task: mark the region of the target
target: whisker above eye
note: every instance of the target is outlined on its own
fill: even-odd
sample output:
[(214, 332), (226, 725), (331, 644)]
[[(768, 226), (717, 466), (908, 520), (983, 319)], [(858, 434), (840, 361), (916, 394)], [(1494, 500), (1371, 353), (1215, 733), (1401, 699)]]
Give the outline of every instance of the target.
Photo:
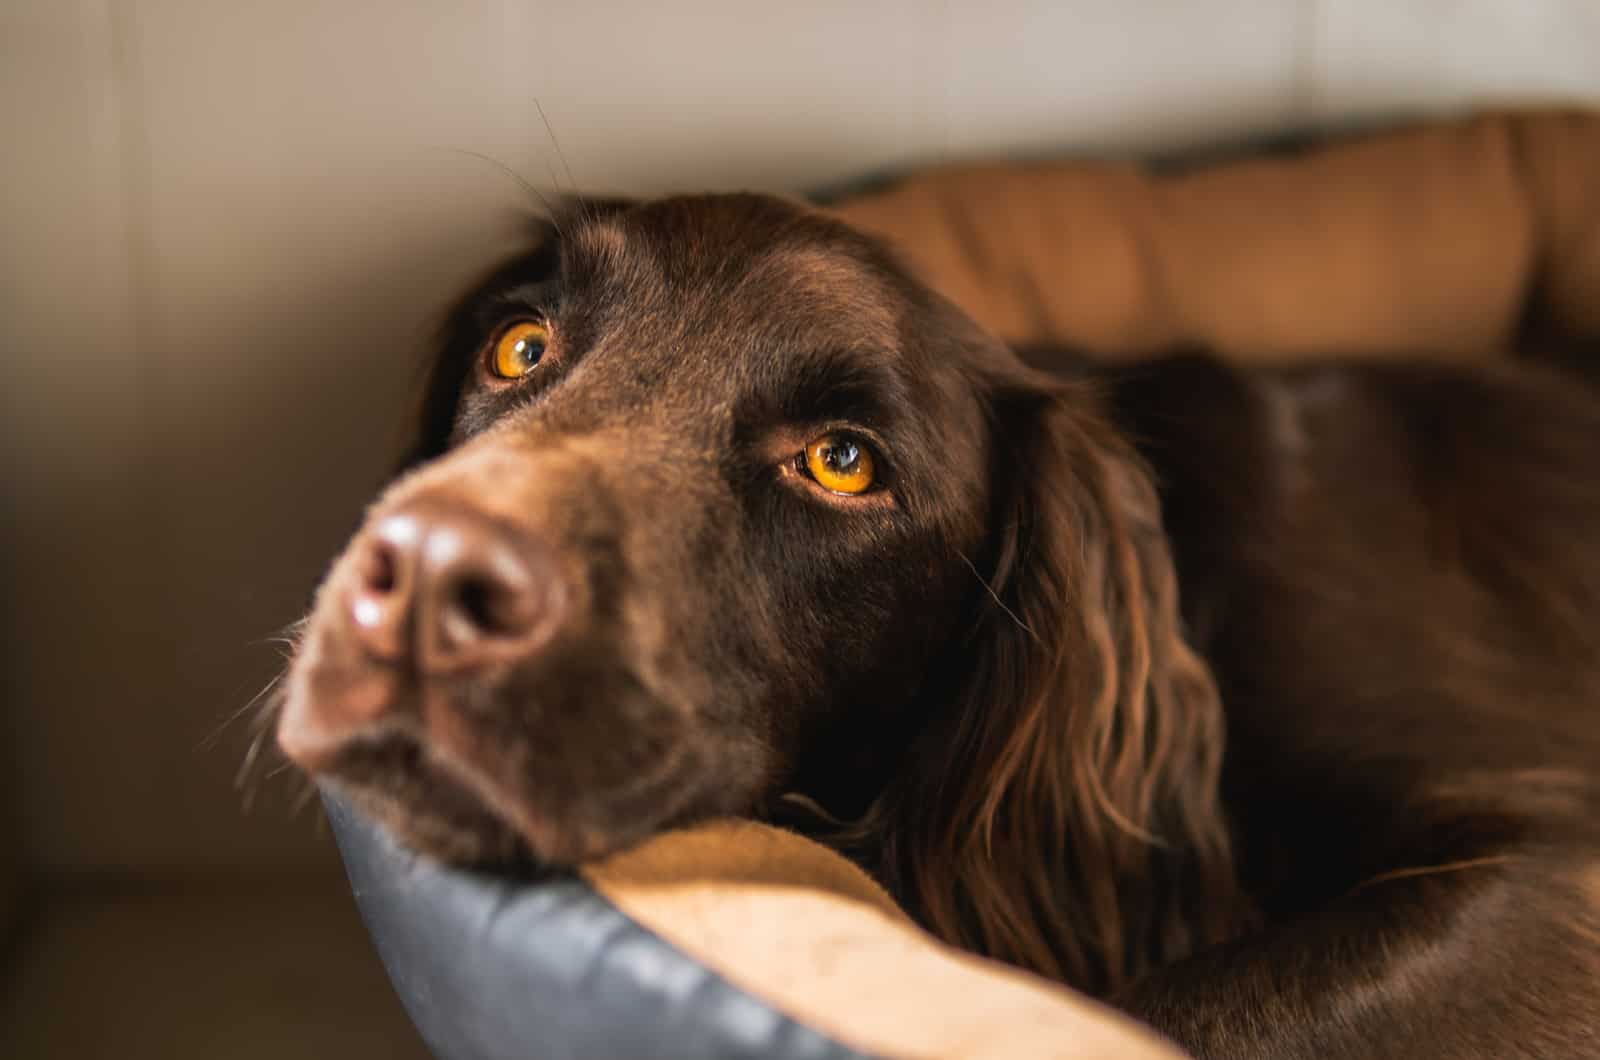
[(541, 121), (547, 133), (565, 172), (571, 194), (578, 195), (579, 189), (566, 154), (562, 147), (550, 121), (540, 100), (536, 96), (533, 101)]
[(538, 187), (503, 161), (485, 153), (465, 148), (448, 148), (453, 153), (480, 160), (494, 167), (512, 179), (522, 190), (535, 199), (543, 217), (547, 221), (561, 234), (561, 213)]

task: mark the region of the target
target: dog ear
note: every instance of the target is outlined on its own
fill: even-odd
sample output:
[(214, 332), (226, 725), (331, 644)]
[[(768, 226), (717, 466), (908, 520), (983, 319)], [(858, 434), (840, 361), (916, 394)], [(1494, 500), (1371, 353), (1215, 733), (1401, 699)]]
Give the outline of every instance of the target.
[(1103, 417), (1085, 384), (1031, 380), (1000, 389), (992, 404), (995, 491), (983, 589), (969, 639), (927, 709), (931, 720), (873, 814), (889, 882), (929, 927), (948, 940), (1092, 991), (1114, 991), (1147, 968), (1235, 931), (1240, 903), (1218, 788), (1224, 735), (1221, 707), (1211, 672), (1183, 638), (1178, 608), (1177, 583), (1152, 479), (1135, 451)]

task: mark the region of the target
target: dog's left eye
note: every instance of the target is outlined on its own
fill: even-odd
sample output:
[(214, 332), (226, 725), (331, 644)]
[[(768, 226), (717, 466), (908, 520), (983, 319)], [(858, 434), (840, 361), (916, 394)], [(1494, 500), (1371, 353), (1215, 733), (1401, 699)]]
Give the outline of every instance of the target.
[(525, 320), (511, 325), (502, 331), (494, 344), (488, 365), (494, 375), (503, 379), (515, 379), (526, 375), (538, 365), (544, 354), (549, 338), (549, 328), (542, 320)]
[(804, 472), (821, 486), (833, 493), (845, 495), (859, 495), (871, 488), (876, 482), (875, 461), (866, 443), (851, 435), (842, 433), (829, 433), (813, 440), (806, 446), (800, 462)]

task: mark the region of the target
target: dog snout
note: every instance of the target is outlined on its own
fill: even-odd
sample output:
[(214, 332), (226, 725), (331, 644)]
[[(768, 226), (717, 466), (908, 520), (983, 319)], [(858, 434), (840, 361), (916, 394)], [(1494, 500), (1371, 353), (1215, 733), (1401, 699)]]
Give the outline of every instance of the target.
[(413, 504), (379, 515), (355, 542), (350, 586), (343, 616), (353, 639), (376, 661), (413, 669), (425, 677), (466, 676), (488, 667), (528, 657), (560, 623), (568, 593), (546, 547), (529, 531), (507, 525), (466, 506), (437, 501)]

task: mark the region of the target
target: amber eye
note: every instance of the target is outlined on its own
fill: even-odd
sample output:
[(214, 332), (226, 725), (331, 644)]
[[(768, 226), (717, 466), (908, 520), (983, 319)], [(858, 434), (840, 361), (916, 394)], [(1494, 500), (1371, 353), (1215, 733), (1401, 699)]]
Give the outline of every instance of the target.
[(845, 434), (828, 434), (815, 439), (806, 446), (803, 456), (805, 471), (823, 488), (838, 494), (855, 495), (863, 493), (875, 484), (874, 459), (865, 444)]
[(544, 354), (550, 333), (547, 325), (542, 321), (527, 320), (510, 325), (499, 336), (493, 349), (490, 367), (495, 376), (506, 379), (515, 379), (526, 375), (536, 367)]

